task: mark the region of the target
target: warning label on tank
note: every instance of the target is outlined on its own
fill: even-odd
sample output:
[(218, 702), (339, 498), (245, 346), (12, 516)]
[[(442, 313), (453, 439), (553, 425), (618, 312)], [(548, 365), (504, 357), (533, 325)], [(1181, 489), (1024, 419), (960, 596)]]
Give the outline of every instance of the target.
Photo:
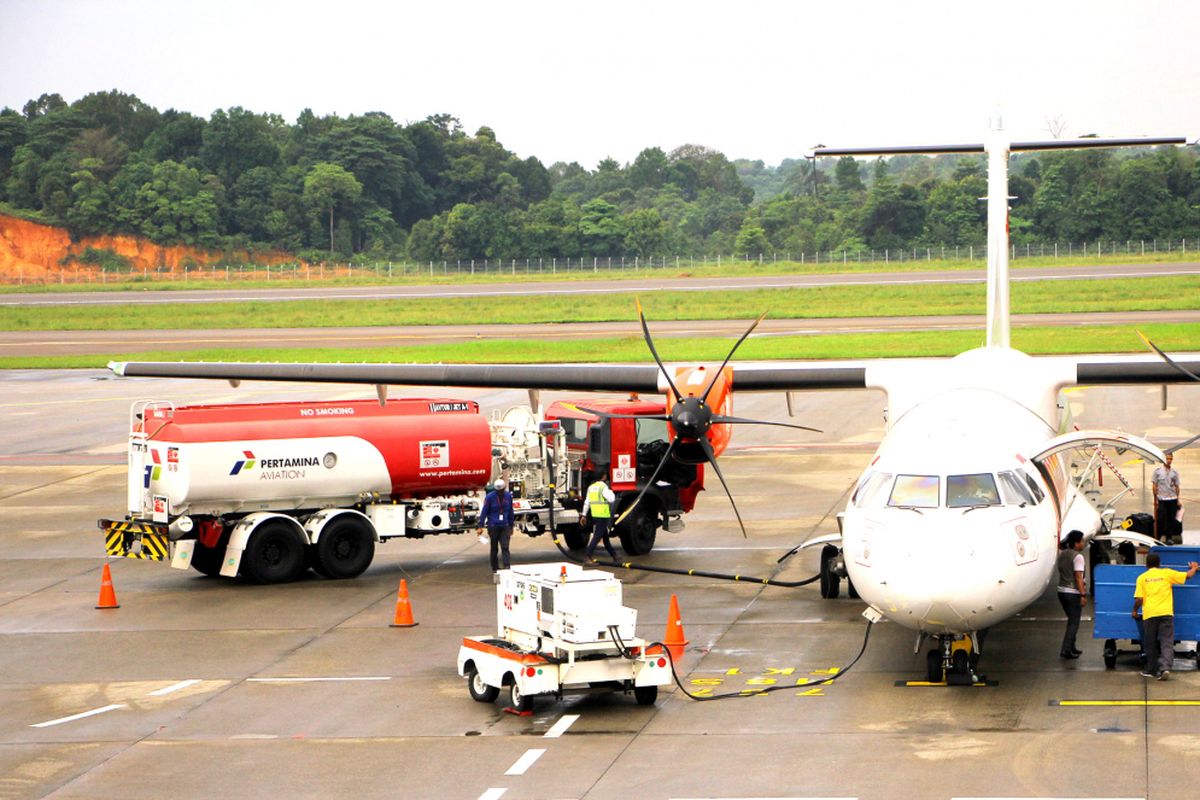
[(449, 467), (450, 461), (449, 444), (448, 440), (428, 440), (419, 442), (420, 450), (420, 468), (424, 469)]
[(472, 404), (468, 402), (430, 402), (429, 407), (430, 413), (457, 412), (470, 411)]

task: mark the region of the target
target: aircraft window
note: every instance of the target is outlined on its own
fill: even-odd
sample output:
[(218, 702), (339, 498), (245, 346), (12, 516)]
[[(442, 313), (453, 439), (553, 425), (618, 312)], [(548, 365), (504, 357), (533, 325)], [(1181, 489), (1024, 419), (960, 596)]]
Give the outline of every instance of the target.
[(986, 472), (980, 474), (958, 475), (947, 476), (947, 507), (954, 508), (960, 508), (976, 506), (989, 506), (1001, 504), (994, 477)]
[(898, 507), (925, 508), (936, 508), (939, 504), (940, 480), (938, 476), (913, 475), (897, 475), (888, 503), (889, 506)]
[(1029, 475), (1025, 473), (1024, 478), (1034, 498), (1034, 504), (1040, 504), (1044, 497), (1044, 493), (1036, 481)]
[(889, 473), (876, 472), (871, 474), (861, 482), (852, 500), (856, 507), (877, 507), (883, 505), (884, 497), (884, 492), (891, 484), (893, 475)]
[(1014, 472), (1003, 471), (999, 473), (1000, 482), (1008, 503), (1017, 505), (1024, 504), (1034, 504), (1033, 496), (1029, 489)]
[(636, 421), (637, 439), (637, 445), (645, 444), (657, 441), (669, 441), (668, 435), (667, 422), (665, 419), (641, 419)]

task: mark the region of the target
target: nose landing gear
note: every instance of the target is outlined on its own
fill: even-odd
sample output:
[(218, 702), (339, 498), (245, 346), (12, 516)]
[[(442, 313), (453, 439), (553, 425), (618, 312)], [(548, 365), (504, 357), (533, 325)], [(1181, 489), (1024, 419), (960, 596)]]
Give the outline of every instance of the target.
[[(978, 635), (980, 647), (982, 643), (982, 635), (972, 634), (960, 634), (958, 635), (941, 635), (937, 637), (938, 646), (928, 651), (926, 657), (926, 682), (949, 685), (975, 685), (987, 682), (985, 678), (977, 673), (980, 652), (974, 640)], [(918, 638), (918, 651), (925, 636)]]

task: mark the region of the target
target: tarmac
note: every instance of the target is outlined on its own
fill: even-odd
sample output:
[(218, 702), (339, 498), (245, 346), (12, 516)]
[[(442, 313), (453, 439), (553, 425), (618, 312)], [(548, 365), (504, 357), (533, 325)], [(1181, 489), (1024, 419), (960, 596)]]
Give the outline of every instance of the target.
[[(1189, 773), (1200, 753), (1200, 676), (1192, 659), (1179, 658), (1170, 682), (1146, 682), (1128, 658), (1106, 671), (1086, 607), (1078, 661), (1057, 659), (1064, 619), (1053, 592), (991, 632), (980, 668), (994, 685), (979, 687), (905, 687), (924, 673), (924, 653), (914, 653), (915, 634), (888, 622), (874, 626), (861, 661), (832, 684), (821, 683), (856, 657), (867, 629), (861, 601), (821, 599), (815, 585), (793, 589), (623, 571), (625, 604), (637, 609), (639, 636), (662, 637), (671, 595), (677, 596), (688, 643), (678, 677), (692, 693), (737, 691), (745, 696), (709, 702), (691, 700), (672, 687), (647, 708), (620, 694), (537, 700), (532, 717), (472, 701), (454, 666), (461, 637), (495, 630), (495, 596), (485, 548), (471, 535), (384, 543), (367, 573), (351, 581), (327, 581), (310, 574), (294, 585), (262, 586), (169, 569), (163, 562), (111, 560), (118, 609), (96, 610), (104, 543), (95, 519), (122, 515), (125, 496), (124, 452), (130, 402), (150, 397), (190, 402), (366, 397), (374, 392), (356, 388), (116, 379), (98, 371), (14, 371), (0, 374), (0, 662), (0, 798), (446, 798), (522, 800), (529, 798), (1194, 798)], [(834, 517), (882, 434), (884, 397), (871, 391), (796, 394), (797, 422), (822, 428), (823, 434), (744, 426), (720, 461), (750, 533), (745, 540), (715, 479), (679, 534), (662, 534), (646, 563), (796, 580), (816, 572), (816, 552), (808, 550), (778, 566), (775, 559), (810, 536), (835, 530)], [(1075, 390), (1067, 396), (1082, 425), (1118, 426), (1168, 446), (1200, 431), (1199, 387), (1171, 388), (1164, 411), (1159, 387)], [(782, 396), (737, 396), (737, 415), (785, 420)], [(549, 539), (514, 536), (516, 563), (561, 561)], [(487, 410), (525, 402), (526, 393), (436, 390), (431, 395), (477, 398)], [(1188, 449), (1176, 455), (1188, 508), (1200, 477), (1200, 456)], [(400, 578), (407, 580), (417, 627), (390, 628)], [(1141, 469), (1129, 467), (1134, 496), (1122, 510), (1138, 510), (1145, 497)], [(762, 687), (791, 686), (764, 696)]]

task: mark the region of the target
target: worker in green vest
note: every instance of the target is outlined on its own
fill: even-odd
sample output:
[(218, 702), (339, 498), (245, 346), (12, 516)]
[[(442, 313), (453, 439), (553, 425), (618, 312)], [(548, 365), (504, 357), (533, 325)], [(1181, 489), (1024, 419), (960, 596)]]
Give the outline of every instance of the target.
[(586, 558), (591, 563), (596, 563), (593, 554), (598, 544), (602, 541), (610, 557), (615, 561), (618, 557), (610, 541), (610, 528), (615, 500), (615, 496), (602, 477), (591, 484), (588, 488), (582, 511), (582, 517), (591, 517), (593, 524), (593, 533), (586, 550)]

